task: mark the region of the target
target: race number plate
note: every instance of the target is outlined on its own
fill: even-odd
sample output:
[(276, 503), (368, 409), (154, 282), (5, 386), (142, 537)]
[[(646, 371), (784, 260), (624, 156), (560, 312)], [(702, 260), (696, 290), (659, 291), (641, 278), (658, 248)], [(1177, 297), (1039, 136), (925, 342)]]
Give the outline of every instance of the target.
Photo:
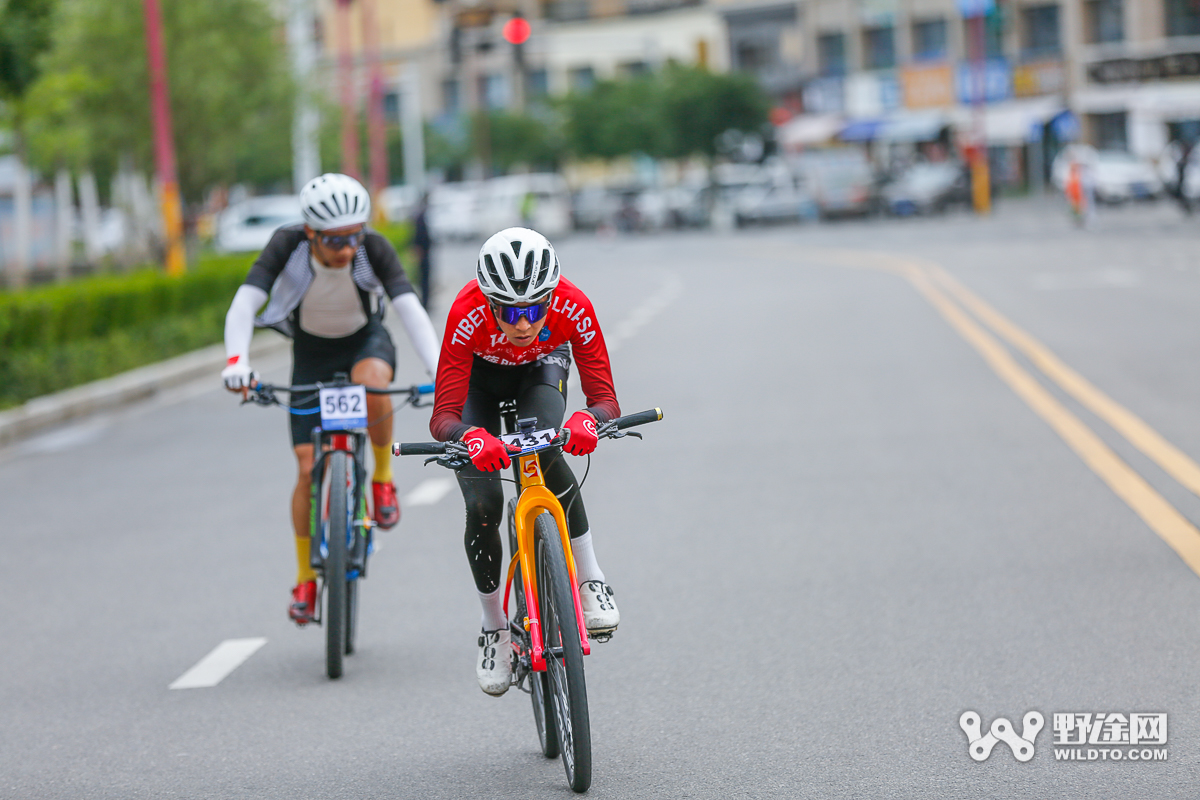
[(503, 435), (499, 438), (506, 444), (513, 445), (524, 449), (539, 448), (547, 446), (554, 438), (556, 434), (555, 429), (546, 429), (524, 434), (519, 433)]
[(337, 388), (322, 388), (319, 393), (321, 425), (324, 430), (342, 430), (367, 427), (366, 391), (364, 386), (356, 385)]

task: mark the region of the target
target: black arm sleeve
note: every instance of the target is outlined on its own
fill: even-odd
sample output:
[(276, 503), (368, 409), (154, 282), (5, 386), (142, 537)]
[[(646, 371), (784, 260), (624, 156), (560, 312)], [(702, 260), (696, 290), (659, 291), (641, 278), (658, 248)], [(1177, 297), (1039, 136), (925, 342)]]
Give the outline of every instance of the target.
[(270, 293), (276, 280), (297, 247), (306, 237), (302, 223), (283, 227), (275, 231), (266, 247), (262, 251), (252, 266), (244, 283), (259, 288)]
[(369, 231), (365, 243), (368, 261), (391, 299), (403, 294), (415, 292), (393, 246), (385, 237), (374, 231)]

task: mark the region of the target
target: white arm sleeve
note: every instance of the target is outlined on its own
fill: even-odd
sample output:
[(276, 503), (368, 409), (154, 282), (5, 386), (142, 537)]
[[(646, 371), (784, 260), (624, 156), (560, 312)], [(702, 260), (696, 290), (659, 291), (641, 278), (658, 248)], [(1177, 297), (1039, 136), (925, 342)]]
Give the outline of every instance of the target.
[(436, 376), (439, 351), (439, 345), (433, 325), (427, 313), (414, 292), (407, 292), (392, 299), (392, 304), (399, 315), (413, 347), (424, 364), (431, 379)]
[(243, 283), (237, 290), (226, 317), (224, 336), (227, 357), (239, 356), (243, 359), (248, 358), (249, 347), (254, 330), (255, 313), (267, 299), (268, 294), (260, 288)]

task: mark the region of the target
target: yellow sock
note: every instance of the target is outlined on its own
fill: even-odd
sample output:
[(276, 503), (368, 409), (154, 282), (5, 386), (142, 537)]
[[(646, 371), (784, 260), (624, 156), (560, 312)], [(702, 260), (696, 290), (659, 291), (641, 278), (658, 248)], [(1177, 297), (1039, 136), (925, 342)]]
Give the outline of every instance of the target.
[(298, 566), (297, 583), (303, 583), (315, 580), (317, 576), (310, 563), (310, 558), (311, 540), (309, 536), (303, 537), (295, 537), (296, 550)]
[(372, 443), (375, 464), (373, 478), (373, 482), (387, 483), (393, 481), (391, 446), (390, 444), (379, 446)]

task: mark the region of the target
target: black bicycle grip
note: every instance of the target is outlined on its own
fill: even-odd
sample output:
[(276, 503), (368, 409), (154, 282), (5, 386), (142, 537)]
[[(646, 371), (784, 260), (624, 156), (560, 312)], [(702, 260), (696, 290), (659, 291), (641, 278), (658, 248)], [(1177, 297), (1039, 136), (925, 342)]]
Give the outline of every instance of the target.
[(661, 420), (663, 416), (661, 409), (657, 408), (620, 417), (614, 420), (617, 429), (621, 430), (636, 426)]
[(446, 451), (446, 442), (429, 442), (427, 443), (398, 443), (394, 444), (392, 450), (394, 455), (404, 456), (411, 455), (443, 455)]

